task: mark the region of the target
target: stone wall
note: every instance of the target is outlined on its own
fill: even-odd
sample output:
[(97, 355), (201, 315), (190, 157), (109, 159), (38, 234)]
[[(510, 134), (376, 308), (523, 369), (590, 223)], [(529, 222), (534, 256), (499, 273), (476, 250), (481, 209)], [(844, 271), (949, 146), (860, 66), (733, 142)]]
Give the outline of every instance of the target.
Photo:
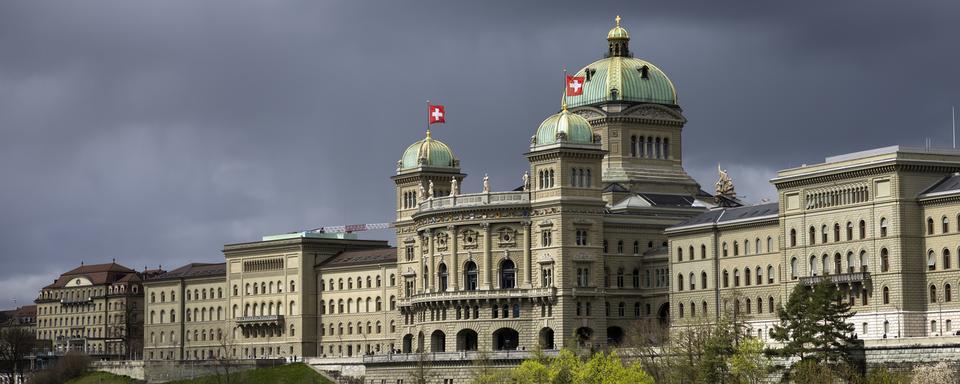
[(224, 374), (226, 367), (230, 373), (234, 373), (253, 369), (262, 368), (285, 364), (285, 359), (264, 359), (262, 360), (233, 360), (228, 362), (218, 361), (99, 361), (92, 364), (94, 370), (107, 372), (153, 383), (162, 383), (170, 381), (180, 380), (220, 374)]
[(91, 368), (94, 370), (106, 372), (117, 375), (129, 377), (138, 380), (145, 380), (144, 371), (144, 361), (132, 360), (123, 360), (121, 361), (96, 361), (91, 364)]

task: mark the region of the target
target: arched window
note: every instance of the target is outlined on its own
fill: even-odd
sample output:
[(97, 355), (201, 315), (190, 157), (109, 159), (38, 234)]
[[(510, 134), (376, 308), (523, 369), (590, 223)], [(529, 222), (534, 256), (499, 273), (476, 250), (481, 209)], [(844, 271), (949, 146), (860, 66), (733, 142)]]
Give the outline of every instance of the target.
[(637, 137), (633, 134), (631, 137), (631, 147), (630, 149), (631, 157), (637, 157)]
[(510, 289), (515, 288), (516, 284), (516, 271), (515, 264), (510, 260), (505, 260), (501, 263), (500, 278), (500, 285), (501, 289)]
[(734, 241), (733, 244), (733, 254), (734, 256), (738, 256), (739, 254), (739, 245), (737, 241)]
[(816, 256), (811, 256), (810, 258), (809, 267), (809, 271), (811, 276), (816, 276), (817, 274), (817, 263)]
[(860, 272), (868, 272), (868, 262), (867, 258), (866, 251), (861, 251), (859, 255), (859, 258)]
[(701, 289), (707, 289), (707, 273), (704, 271), (702, 271), (701, 274)]
[(634, 255), (638, 255), (639, 253), (639, 249), (640, 249), (638, 241), (634, 241), (633, 246), (633, 253)]
[(853, 227), (853, 223), (851, 222), (847, 222), (846, 229), (846, 240), (851, 241), (849, 240), (854, 240)]
[(734, 287), (739, 287), (740, 285), (740, 274), (739, 269), (735, 268), (733, 272)]
[(880, 265), (881, 272), (887, 272), (889, 269), (889, 256), (888, 251), (886, 248), (882, 248), (880, 253), (881, 263), (881, 267)]
[(948, 283), (944, 285), (944, 302), (951, 302), (952, 300), (952, 289), (951, 284)]
[(724, 288), (728, 288), (729, 286), (729, 274), (727, 270), (723, 270), (722, 278), (723, 282), (723, 286)]
[(826, 225), (822, 225), (821, 230), (821, 234), (822, 240), (821, 238), (821, 243), (825, 243), (824, 244), (828, 242), (828, 232), (827, 227)]
[(928, 253), (927, 262), (927, 266), (929, 271), (933, 271), (936, 270), (936, 266), (935, 262), (936, 262), (935, 252), (931, 249)]
[(679, 291), (683, 291), (684, 287), (683, 281), (684, 281), (683, 275), (682, 274), (678, 274), (677, 279), (677, 286)]
[(619, 254), (623, 254), (623, 241), (621, 240), (619, 240), (617, 246), (617, 253)]
[(889, 288), (885, 286), (882, 289), (882, 303), (885, 304), (889, 304)]
[(942, 233), (947, 234), (945, 233), (949, 233), (949, 219), (945, 216), (943, 217), (942, 218)]
[(860, 220), (859, 223), (859, 239), (864, 239), (866, 236), (866, 224), (864, 220)]
[[(745, 255), (749, 255), (751, 253), (751, 249), (750, 244), (751, 246), (750, 240), (746, 239), (748, 240), (744, 240), (744, 253)], [(759, 245), (759, 242), (756, 243)]]
[(887, 222), (886, 218), (882, 217), (880, 220), (880, 236), (882, 237), (886, 237), (888, 232), (887, 229)]
[(705, 244), (701, 244), (701, 259), (705, 259), (707, 254), (706, 247), (706, 245)]
[(749, 286), (750, 286), (752, 282), (751, 279), (751, 270), (749, 267), (745, 267), (747, 268), (744, 268), (744, 285)]
[(943, 249), (943, 256), (942, 254), (943, 264), (942, 262), (943, 269), (950, 269), (951, 267), (951, 261), (950, 257), (951, 257), (949, 249), (944, 248), (946, 249)]
[(797, 245), (797, 234), (795, 229), (791, 229), (790, 232), (790, 246), (792, 247), (796, 247)]
[(762, 274), (762, 270), (760, 266), (757, 266), (756, 269), (755, 277), (756, 279), (756, 285), (760, 285), (763, 283)]
[(798, 275), (798, 261), (796, 257), (791, 258), (791, 279), (797, 279)]
[(934, 223), (933, 219), (928, 217), (927, 220), (927, 234), (930, 235), (934, 234)]
[(447, 279), (448, 281), (448, 274), (446, 265), (442, 262), (438, 267), (438, 277), (437, 281), (438, 285), (438, 290), (442, 292), (447, 290), (448, 284)]
[(932, 303), (936, 303), (937, 301), (937, 297), (936, 286), (934, 285), (930, 285), (929, 288), (929, 302)]
[(683, 261), (683, 251), (682, 247), (678, 247), (677, 250), (677, 261)]
[(834, 241), (837, 242), (841, 241), (841, 238), (840, 227), (839, 223), (835, 223), (834, 226)]
[(478, 277), (476, 264), (472, 261), (468, 261), (465, 266), (464, 271), (465, 277), (464, 282), (466, 290), (477, 290), (477, 277)]
[(773, 265), (768, 265), (767, 270), (767, 283), (769, 284), (773, 284), (774, 282), (774, 270), (772, 266)]
[(723, 257), (727, 257), (728, 255), (728, 250), (727, 243), (725, 242), (723, 243), (722, 244), (722, 255)]
[(812, 245), (816, 244), (816, 231), (815, 227), (811, 226), (809, 230), (809, 237), (808, 242)]

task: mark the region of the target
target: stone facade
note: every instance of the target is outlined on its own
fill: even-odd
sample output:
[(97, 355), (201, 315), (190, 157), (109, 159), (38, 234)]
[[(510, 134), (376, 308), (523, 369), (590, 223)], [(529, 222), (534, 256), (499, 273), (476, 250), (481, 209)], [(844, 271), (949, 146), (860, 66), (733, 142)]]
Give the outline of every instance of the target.
[(51, 284), (43, 288), (35, 302), (37, 306), (36, 334), (41, 349), (58, 356), (72, 350), (80, 351), (102, 359), (134, 359), (142, 357), (143, 343), (143, 312), (144, 308), (142, 280), (163, 272), (158, 270), (145, 271), (141, 273), (114, 263), (109, 264), (83, 265), (61, 275)]

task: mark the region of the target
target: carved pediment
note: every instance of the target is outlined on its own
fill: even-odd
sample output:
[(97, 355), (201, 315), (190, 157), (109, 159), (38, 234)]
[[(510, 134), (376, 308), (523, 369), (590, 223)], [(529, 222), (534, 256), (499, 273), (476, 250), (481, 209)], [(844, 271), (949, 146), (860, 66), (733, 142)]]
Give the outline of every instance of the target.
[(629, 109), (623, 113), (624, 116), (648, 119), (672, 121), (677, 122), (686, 122), (685, 118), (679, 113), (668, 108), (656, 105), (642, 105)]
[(572, 111), (588, 120), (602, 118), (606, 116), (603, 113), (597, 110), (584, 108), (583, 108)]

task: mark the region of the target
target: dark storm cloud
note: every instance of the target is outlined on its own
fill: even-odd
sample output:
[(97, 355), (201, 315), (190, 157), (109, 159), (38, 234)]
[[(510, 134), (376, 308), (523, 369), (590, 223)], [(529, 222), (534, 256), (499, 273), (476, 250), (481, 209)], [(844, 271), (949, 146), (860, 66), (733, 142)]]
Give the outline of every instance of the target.
[(479, 191), (481, 174), (489, 173), (495, 189), (515, 188), (526, 165), (522, 155), (537, 124), (559, 106), (561, 68), (576, 69), (602, 56), (613, 15), (622, 14), (636, 55), (654, 62), (672, 77), (689, 122), (684, 131), (685, 167), (710, 191), (718, 162), (731, 171), (740, 192), (753, 202), (776, 196), (766, 182), (777, 169), (821, 161), (824, 156), (898, 143), (919, 144), (928, 136), (938, 145), (949, 145), (949, 107), (960, 102), (956, 17), (960, 8), (956, 2), (727, 2), (617, 3), (447, 2), (240, 2), (236, 1), (72, 2), (9, 1), (0, 3), (0, 262), (0, 289), (24, 303), (57, 274), (81, 262), (106, 262), (113, 258), (131, 267), (219, 260), (222, 244), (257, 240), (262, 235), (331, 224), (390, 221), (394, 202), (390, 176), (404, 147), (423, 135), (426, 98), (447, 104), (449, 123), (435, 128), (435, 135), (452, 146), (469, 175), (463, 190)]

